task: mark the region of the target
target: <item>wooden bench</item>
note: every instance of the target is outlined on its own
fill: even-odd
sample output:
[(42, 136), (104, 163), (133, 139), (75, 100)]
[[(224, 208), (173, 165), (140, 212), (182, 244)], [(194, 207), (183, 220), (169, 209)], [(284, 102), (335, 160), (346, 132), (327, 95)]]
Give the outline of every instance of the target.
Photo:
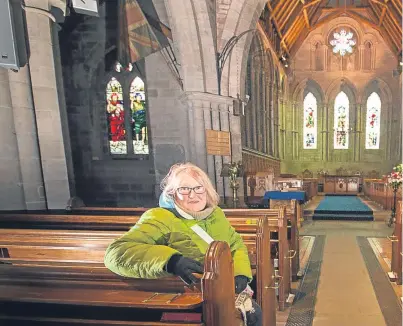
[[(22, 266), (45, 266), (50, 264), (53, 266), (59, 266), (92, 267), (91, 274), (95, 270), (105, 269), (103, 262), (104, 253), (107, 246), (115, 239), (122, 235), (122, 232), (116, 231), (72, 231), (62, 230), (0, 229), (0, 262), (9, 263)], [(273, 275), (273, 268), (270, 259), (270, 240), (266, 239), (270, 235), (268, 225), (261, 226), (255, 225), (245, 225), (242, 230), (244, 239), (249, 251), (251, 261), (254, 268), (258, 266), (257, 271), (257, 283), (265, 284), (274, 283), (272, 279)], [(263, 287), (256, 293), (261, 293), (268, 292)], [(270, 307), (275, 307), (274, 301)]]
[[(73, 273), (71, 269), (87, 270), (88, 279), (104, 280), (106, 275), (109, 281), (115, 275), (104, 268), (103, 258), (106, 247), (115, 239), (122, 235), (122, 232), (114, 231), (87, 231), (12, 229), (0, 229), (0, 262), (11, 263), (15, 266), (19, 266), (43, 268), (47, 266), (69, 268), (69, 275)], [(257, 300), (260, 305), (265, 308), (265, 325), (275, 325), (275, 296), (273, 274), (273, 269), (270, 258), (270, 234), (267, 218), (261, 218), (258, 225), (245, 225), (243, 229), (246, 244), (249, 250), (251, 261), (256, 269), (256, 283)]]
[[(0, 227), (6, 228), (11, 226), (19, 228), (40, 228), (45, 227), (49, 229), (65, 229), (88, 230), (121, 230), (126, 231), (136, 223), (140, 217), (144, 209), (138, 209), (136, 216), (123, 215), (119, 216), (107, 215), (78, 215), (32, 214), (0, 214)], [(266, 209), (262, 210), (250, 209), (237, 209), (233, 210), (224, 210), (231, 222), (237, 231), (242, 233), (242, 224), (246, 225), (248, 220), (252, 220), (256, 221), (258, 217), (263, 215), (268, 216), (271, 221), (271, 232), (279, 232), (278, 225), (275, 219), (280, 219), (284, 220), (282, 223), (284, 231), (279, 242), (279, 257), (283, 257), (279, 261), (278, 277), (282, 278), (278, 293), (279, 299), (279, 309), (283, 311), (291, 287), (289, 277), (290, 279), (289, 260), (298, 257), (299, 249), (290, 254), (288, 249), (286, 223), (284, 211), (281, 215), (278, 209)], [(90, 258), (97, 252), (93, 251), (88, 257)], [(235, 217), (238, 217), (238, 226), (236, 223)], [(295, 227), (293, 232), (291, 228), (291, 233), (298, 231)], [(81, 252), (84, 257), (86, 252)]]
[[(286, 209), (286, 216), (288, 221), (290, 221), (290, 230), (289, 244), (290, 250), (294, 251), (293, 257), (291, 261), (291, 276), (293, 281), (297, 281), (300, 268), (299, 261), (299, 222), (302, 218), (302, 206), (296, 201), (294, 201), (295, 210)], [(140, 215), (148, 209), (143, 207), (120, 208), (108, 207), (79, 207), (75, 208), (71, 208), (71, 212), (75, 214), (80, 214), (84, 215), (89, 214), (105, 215), (107, 216), (113, 213), (124, 215)], [(241, 212), (238, 214), (250, 214), (256, 216), (263, 214), (266, 214), (271, 217), (277, 215), (277, 209), (258, 209), (256, 213), (251, 213), (251, 211), (255, 211), (256, 209), (223, 209), (223, 210), (227, 217), (233, 212)]]
[(229, 209), (223, 210), (230, 221), (232, 226), (241, 234), (243, 225), (257, 223), (260, 216), (265, 216), (269, 221), (270, 233), (277, 233), (278, 243), (278, 271), (281, 278), (278, 295), (279, 297), (279, 307), (280, 311), (284, 310), (286, 301), (291, 291), (290, 264), (290, 260), (294, 258), (296, 252), (292, 250), (289, 250), (289, 245), (287, 239), (287, 221), (285, 213), (285, 208), (280, 209)]
[[(108, 280), (109, 275), (102, 278), (102, 274), (107, 272), (93, 271), (93, 275), (83, 268), (74, 267), (40, 266), (0, 265), (0, 322), (10, 326), (17, 325), (119, 325), (184, 325), (179, 322), (169, 322), (165, 319), (153, 321), (148, 320), (136, 320), (140, 315), (133, 316), (133, 312), (147, 309), (155, 316), (160, 313), (173, 312), (189, 313), (202, 309), (202, 321), (185, 323), (185, 325), (202, 325), (210, 326), (239, 325), (234, 304), (234, 294), (228, 288), (234, 288), (234, 278), (230, 248), (226, 243), (215, 241), (210, 245), (206, 255), (204, 267), (205, 271), (201, 281), (201, 291), (186, 292), (179, 287), (179, 283), (169, 279), (148, 280), (132, 279), (126, 279), (113, 276)], [(173, 291), (174, 284), (178, 284), (178, 288)], [(119, 318), (128, 314), (129, 318)]]
[(394, 275), (396, 279), (396, 283), (400, 285), (402, 284), (402, 203), (401, 201), (396, 204), (396, 216), (395, 214), (396, 219), (394, 231), (392, 236), (387, 238), (391, 241), (392, 245), (391, 271)]

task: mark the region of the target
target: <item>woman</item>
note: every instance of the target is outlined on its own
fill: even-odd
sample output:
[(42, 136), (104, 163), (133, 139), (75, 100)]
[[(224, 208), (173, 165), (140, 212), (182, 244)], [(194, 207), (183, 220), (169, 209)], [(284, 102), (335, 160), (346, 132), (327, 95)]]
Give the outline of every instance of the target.
[[(206, 174), (199, 168), (190, 163), (173, 165), (161, 185), (163, 198), (165, 207), (151, 209), (144, 213), (138, 223), (128, 232), (120, 238), (114, 241), (107, 249), (105, 256), (105, 265), (112, 271), (122, 276), (151, 279), (174, 275), (178, 276), (188, 285), (198, 282), (192, 273), (203, 273), (203, 262), (205, 253), (210, 243), (215, 240), (225, 241), (229, 244), (234, 261), (235, 289), (236, 294), (248, 292), (248, 283), (253, 279), (247, 249), (241, 238), (230, 225), (223, 212), (218, 206), (219, 197)], [(246, 315), (248, 325), (262, 325), (260, 307), (253, 301), (252, 306)]]

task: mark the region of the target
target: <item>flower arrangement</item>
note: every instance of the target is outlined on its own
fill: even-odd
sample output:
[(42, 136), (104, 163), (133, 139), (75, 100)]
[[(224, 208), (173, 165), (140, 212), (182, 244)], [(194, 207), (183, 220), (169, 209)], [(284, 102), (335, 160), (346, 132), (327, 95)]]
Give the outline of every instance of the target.
[(388, 184), (392, 186), (393, 189), (398, 189), (402, 184), (403, 179), (402, 176), (403, 164), (398, 164), (398, 165), (394, 167), (392, 172), (387, 176), (388, 182)]

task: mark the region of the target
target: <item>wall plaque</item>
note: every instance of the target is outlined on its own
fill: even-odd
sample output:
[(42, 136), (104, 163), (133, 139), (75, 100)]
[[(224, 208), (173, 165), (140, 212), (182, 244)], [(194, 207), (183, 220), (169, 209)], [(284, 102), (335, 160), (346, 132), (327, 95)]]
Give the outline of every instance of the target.
[(231, 149), (230, 132), (222, 131), (210, 130), (206, 130), (206, 145), (207, 153), (208, 155), (212, 155), (231, 156)]

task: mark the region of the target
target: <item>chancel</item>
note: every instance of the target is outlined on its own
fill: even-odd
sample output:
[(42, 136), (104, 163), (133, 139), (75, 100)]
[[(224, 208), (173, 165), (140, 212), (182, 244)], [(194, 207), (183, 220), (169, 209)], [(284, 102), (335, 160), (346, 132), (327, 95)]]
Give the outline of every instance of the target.
[(159, 326), (166, 325), (233, 326), (356, 325), (393, 326), (402, 324), (402, 0), (106, 0), (2, 0), (0, 6), (0, 140), (0, 325), (12, 326), (85, 325)]

